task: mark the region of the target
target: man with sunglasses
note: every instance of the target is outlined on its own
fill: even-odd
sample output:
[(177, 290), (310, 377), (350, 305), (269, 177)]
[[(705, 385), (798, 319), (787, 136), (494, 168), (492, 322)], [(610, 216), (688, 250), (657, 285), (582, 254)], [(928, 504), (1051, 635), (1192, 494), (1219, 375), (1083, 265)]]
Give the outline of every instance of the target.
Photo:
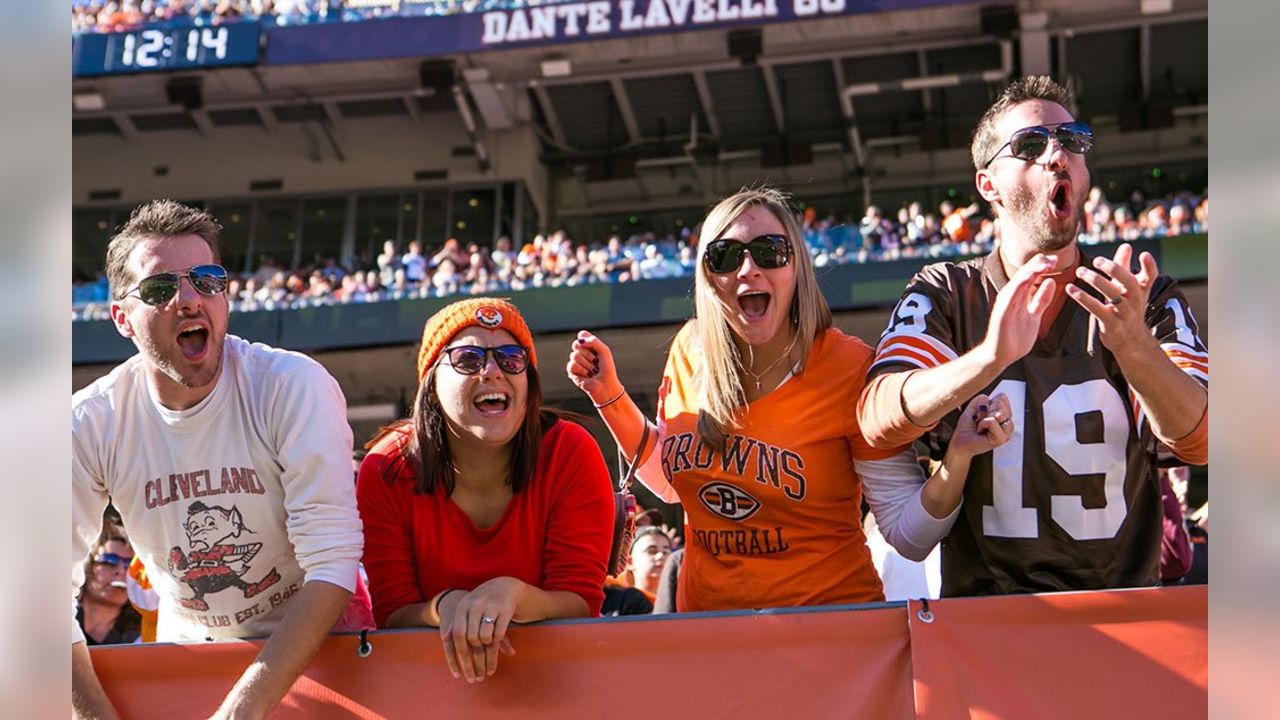
[[(111, 310), (118, 331), (135, 343), (139, 353), (73, 396), (73, 588), (83, 579), (82, 562), (97, 534), (108, 499), (118, 510), (160, 598), (157, 640), (174, 641), (271, 636), (256, 659), (245, 671), (214, 715), (262, 717), (281, 700), (349, 604), (364, 542), (351, 477), (352, 434), (346, 420), (345, 400), (335, 380), (317, 363), (303, 355), (249, 343), (228, 333), (227, 273), (218, 263), (218, 224), (208, 213), (163, 199), (140, 205), (107, 246), (107, 272), (113, 300)], [(73, 708), (79, 717), (114, 717), (115, 711), (97, 679), (78, 627), (73, 630)]]
[(1112, 258), (1090, 256), (1076, 243), (1090, 178), (1084, 157), (1093, 147), (1093, 131), (1069, 113), (1070, 93), (1047, 77), (1028, 77), (1012, 83), (982, 117), (971, 144), (977, 189), (996, 214), (1001, 239), (991, 255), (961, 263), (938, 263), (925, 268), (910, 282), (881, 337), (858, 408), (859, 423), (872, 446), (889, 447), (925, 437), (936, 459), (947, 446), (964, 403), (981, 392), (992, 398), (990, 412), (1013, 438), (973, 461), (969, 471), (907, 499), (911, 527), (903, 529), (913, 546), (928, 548), (942, 540), (943, 596), (1095, 589), (1158, 585), (1162, 518), (1161, 495), (1155, 472), (1155, 451), (1161, 442), (1186, 463), (1207, 463), (1207, 351), (1185, 297), (1145, 251), (1134, 269), (1132, 248), (1122, 244)]

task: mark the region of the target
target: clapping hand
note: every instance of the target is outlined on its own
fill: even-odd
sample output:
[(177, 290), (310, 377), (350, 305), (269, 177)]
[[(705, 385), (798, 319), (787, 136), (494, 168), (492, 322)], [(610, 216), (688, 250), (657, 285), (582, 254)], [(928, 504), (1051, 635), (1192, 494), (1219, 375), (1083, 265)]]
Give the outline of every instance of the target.
[(1153, 341), (1145, 319), (1150, 290), (1159, 274), (1154, 257), (1147, 251), (1139, 256), (1139, 270), (1136, 274), (1130, 270), (1133, 256), (1132, 246), (1125, 242), (1117, 250), (1113, 258), (1098, 257), (1093, 260), (1093, 269), (1082, 265), (1076, 271), (1076, 276), (1095, 289), (1105, 299), (1099, 300), (1077, 286), (1067, 285), (1067, 295), (1092, 315), (1098, 322), (1099, 336), (1105, 346), (1113, 353), (1117, 354), (1143, 341)]
[(1053, 296), (1056, 282), (1050, 275), (1055, 271), (1058, 261), (1055, 256), (1039, 254), (1024, 264), (998, 293), (992, 308), (988, 331), (983, 343), (1000, 369), (1006, 368), (1029, 353), (1037, 338), (1041, 319)]

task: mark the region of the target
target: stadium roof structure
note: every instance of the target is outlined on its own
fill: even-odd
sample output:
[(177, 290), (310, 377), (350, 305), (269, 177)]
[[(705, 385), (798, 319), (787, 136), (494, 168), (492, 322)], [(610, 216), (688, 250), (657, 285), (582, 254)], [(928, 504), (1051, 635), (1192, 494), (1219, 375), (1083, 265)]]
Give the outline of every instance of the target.
[[(748, 168), (751, 175), (786, 175), (786, 167), (823, 168), (803, 171), (835, 188), (852, 184), (865, 188), (894, 161), (919, 179), (939, 172), (936, 151), (951, 151), (948, 172), (966, 173), (964, 154), (976, 119), (1006, 80), (1023, 72), (1050, 72), (1075, 87), (1081, 116), (1121, 129), (1162, 126), (1170, 116), (1207, 114), (1207, 2), (1178, 0), (1166, 14), (1148, 15), (1101, 0), (1050, 0), (1016, 16), (1019, 27), (999, 29), (984, 21), (986, 3), (958, 2), (866, 13), (646, 34), (618, 34), (555, 44), (528, 44), (473, 52), (303, 64), (290, 63), (76, 79), (72, 92), (99, 96), (103, 108), (73, 112), (73, 137), (110, 135), (143, 145), (159, 133), (186, 131), (214, 141), (224, 133), (256, 128), (271, 134), (302, 128), (341, 158), (351, 154), (344, 135), (360, 132), (363, 122), (404, 117), (416, 126), (461, 125), (474, 162), (472, 179), (502, 175), (501, 158), (492, 158), (504, 132), (533, 133), (539, 161), (555, 183), (567, 182), (585, 208), (615, 197), (607, 185), (619, 182), (618, 203), (659, 196), (711, 195), (718, 191), (708, 173)], [(295, 39), (309, 33), (369, 32), (401, 23), (401, 19), (270, 29), (263, 57), (285, 52), (282, 32)], [(174, 101), (173, 82), (188, 76), (198, 78), (199, 102)], [(546, 60), (556, 68), (552, 77), (541, 72)]]

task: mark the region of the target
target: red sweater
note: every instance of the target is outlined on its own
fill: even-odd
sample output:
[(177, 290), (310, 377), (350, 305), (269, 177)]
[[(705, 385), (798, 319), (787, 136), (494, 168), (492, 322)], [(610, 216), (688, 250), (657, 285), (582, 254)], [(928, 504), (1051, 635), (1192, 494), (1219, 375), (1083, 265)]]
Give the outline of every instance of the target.
[(543, 435), (534, 476), (524, 491), (514, 496), (498, 521), (489, 529), (479, 530), (460, 508), (439, 491), (432, 494), (414, 494), (415, 480), (403, 462), (393, 483), (385, 479), (386, 466), (395, 463), (409, 436), (407, 431), (390, 432), (377, 443), (361, 464), (357, 481), (357, 500), (365, 535), (363, 562), (368, 575), (374, 615), (378, 627), (385, 627), (389, 614), (406, 605), (427, 601), (449, 587), (470, 590), (492, 578), (510, 576), (548, 591), (573, 591), (585, 600), (592, 616), (599, 615), (612, 536), (613, 506), (610, 478), (600, 450), (588, 431), (573, 422), (558, 421)]

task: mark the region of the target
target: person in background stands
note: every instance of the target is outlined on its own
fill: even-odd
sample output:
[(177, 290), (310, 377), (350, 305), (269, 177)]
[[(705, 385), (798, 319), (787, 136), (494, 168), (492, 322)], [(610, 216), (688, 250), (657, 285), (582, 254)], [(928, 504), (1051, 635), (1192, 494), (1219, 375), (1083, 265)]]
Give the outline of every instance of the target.
[(84, 633), (86, 645), (133, 643), (139, 639), (142, 627), (142, 618), (128, 601), (126, 577), (127, 569), (133, 558), (133, 550), (122, 527), (109, 522), (104, 528), (90, 558), (86, 560), (85, 581), (80, 598), (77, 620)]

